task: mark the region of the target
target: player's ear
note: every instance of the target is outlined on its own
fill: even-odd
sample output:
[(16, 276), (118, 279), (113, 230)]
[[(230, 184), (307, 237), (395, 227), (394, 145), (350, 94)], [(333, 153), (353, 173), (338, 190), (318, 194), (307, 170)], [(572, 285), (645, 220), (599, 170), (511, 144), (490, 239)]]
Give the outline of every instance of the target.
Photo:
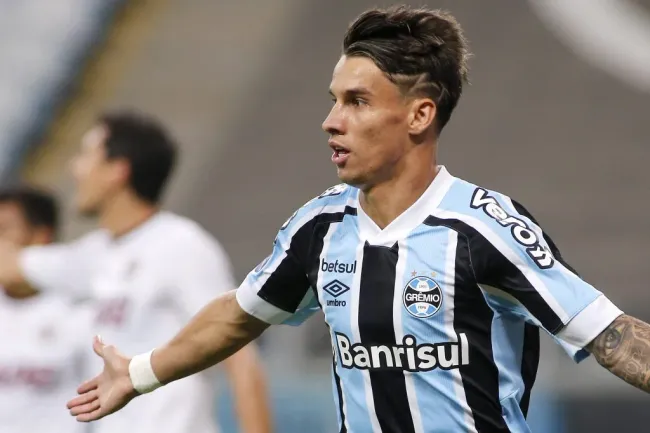
[(411, 103), (411, 107), (409, 115), (409, 133), (413, 135), (419, 135), (425, 132), (434, 122), (436, 113), (436, 104), (429, 98), (415, 98)]
[(116, 158), (113, 162), (113, 168), (111, 173), (114, 180), (121, 182), (127, 183), (131, 173), (131, 169), (129, 161), (124, 158)]
[(32, 236), (30, 244), (33, 245), (45, 245), (54, 242), (55, 240), (54, 230), (48, 227), (44, 226), (40, 226), (33, 229)]

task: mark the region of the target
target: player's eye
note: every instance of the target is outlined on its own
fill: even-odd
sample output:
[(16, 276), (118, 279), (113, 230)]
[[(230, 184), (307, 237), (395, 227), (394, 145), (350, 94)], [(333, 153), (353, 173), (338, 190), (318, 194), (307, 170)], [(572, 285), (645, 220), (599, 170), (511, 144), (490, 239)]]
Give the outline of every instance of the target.
[(367, 105), (367, 101), (361, 98), (354, 98), (352, 101), (352, 105), (357, 106)]

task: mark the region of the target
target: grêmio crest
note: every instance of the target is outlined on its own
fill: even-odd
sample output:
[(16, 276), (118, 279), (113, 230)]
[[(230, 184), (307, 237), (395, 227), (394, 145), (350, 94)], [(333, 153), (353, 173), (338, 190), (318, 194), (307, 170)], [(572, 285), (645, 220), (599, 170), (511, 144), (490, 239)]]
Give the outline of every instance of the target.
[(409, 314), (414, 317), (419, 318), (428, 318), (439, 312), (443, 299), (442, 290), (436, 281), (429, 277), (425, 276), (416, 276), (408, 282), (403, 291), (403, 304)]

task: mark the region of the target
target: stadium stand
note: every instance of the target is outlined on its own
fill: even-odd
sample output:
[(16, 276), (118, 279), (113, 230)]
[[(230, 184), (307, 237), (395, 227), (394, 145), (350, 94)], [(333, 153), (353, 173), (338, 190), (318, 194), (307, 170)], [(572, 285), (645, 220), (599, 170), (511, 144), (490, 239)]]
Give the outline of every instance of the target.
[(0, 158), (0, 179), (5, 179), (12, 175), (15, 165), (35, 141), (39, 138), (52, 116), (57, 103), (65, 97), (79, 71), (79, 66), (92, 51), (92, 47), (100, 40), (122, 0), (59, 0), (55, 2), (38, 0), (25, 0), (18, 2), (3, 2), (0, 17), (0, 64), (4, 65), (0, 72)]

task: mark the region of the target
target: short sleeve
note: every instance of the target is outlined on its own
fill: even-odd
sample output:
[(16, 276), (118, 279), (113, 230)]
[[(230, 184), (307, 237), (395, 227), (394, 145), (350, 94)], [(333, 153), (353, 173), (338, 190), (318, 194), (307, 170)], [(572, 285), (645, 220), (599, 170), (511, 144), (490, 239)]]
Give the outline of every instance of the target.
[(90, 290), (90, 282), (94, 265), (101, 262), (101, 258), (105, 251), (104, 234), (100, 232), (94, 232), (70, 243), (60, 243), (41, 246), (32, 246), (24, 248), (19, 254), (19, 264), (26, 280), (37, 289), (46, 292), (53, 292), (62, 295), (85, 298)]
[(193, 316), (216, 297), (226, 292), (236, 288), (231, 262), (226, 252), (220, 243), (206, 232), (196, 230), (184, 236), (174, 243), (174, 248), (169, 250), (163, 261), (169, 280), (166, 284), (175, 303), (180, 306), (184, 314), (189, 318)]
[(483, 213), (472, 225), (476, 232), (470, 241), (470, 246), (472, 265), (479, 285), (498, 289), (516, 299), (528, 316), (529, 321), (545, 329), (577, 362), (588, 356), (584, 348), (622, 313), (607, 297), (580, 277), (573, 268), (566, 263), (552, 240), (541, 228), (524, 207), (508, 198), (479, 188), (475, 191), (471, 206)]
[(315, 213), (297, 211), (287, 220), (278, 233), (274, 242), (272, 251), (255, 269), (250, 272), (237, 291), (237, 298), (241, 307), (247, 312), (261, 320), (271, 324), (282, 324), (299, 325), (319, 308), (310, 288), (306, 263), (312, 235), (314, 227)]

